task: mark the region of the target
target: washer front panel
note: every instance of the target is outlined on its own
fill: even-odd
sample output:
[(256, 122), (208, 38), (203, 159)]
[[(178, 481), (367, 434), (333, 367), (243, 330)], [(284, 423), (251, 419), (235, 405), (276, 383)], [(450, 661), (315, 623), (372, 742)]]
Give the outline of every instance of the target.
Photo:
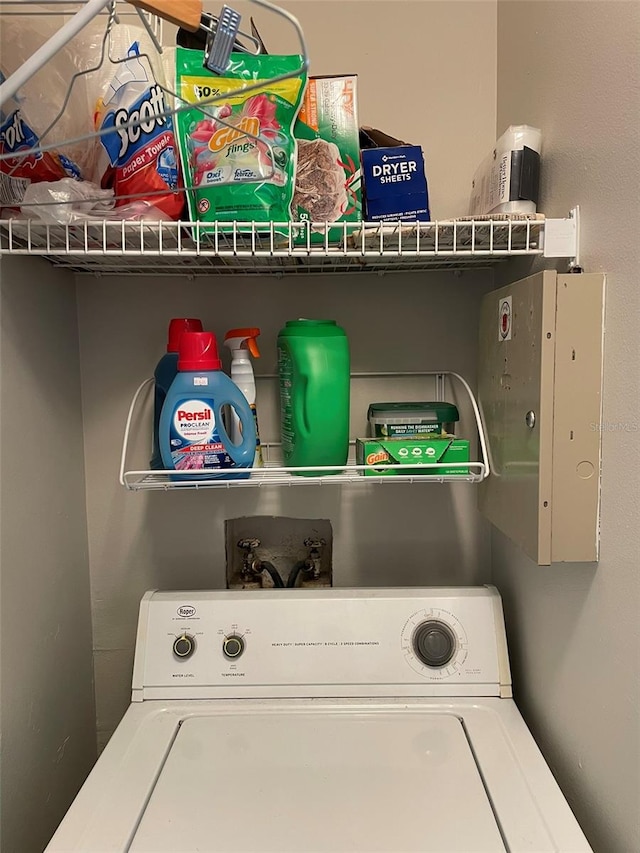
[[(498, 695), (500, 687), (499, 634), (505, 630), (497, 615), (495, 591), (481, 588), (465, 591), (455, 590), (370, 591), (336, 590), (305, 596), (298, 591), (269, 593), (156, 593), (144, 602), (133, 685), (144, 690), (144, 698), (215, 698), (222, 695), (260, 696), (271, 690), (280, 695), (339, 695), (341, 687), (375, 696), (375, 690), (400, 695), (426, 695), (444, 685), (451, 695)], [(412, 639), (421, 624), (432, 620), (446, 625), (455, 639), (453, 657), (443, 666), (427, 666), (416, 654)], [(194, 652), (181, 658), (173, 651), (182, 636), (192, 638)]]

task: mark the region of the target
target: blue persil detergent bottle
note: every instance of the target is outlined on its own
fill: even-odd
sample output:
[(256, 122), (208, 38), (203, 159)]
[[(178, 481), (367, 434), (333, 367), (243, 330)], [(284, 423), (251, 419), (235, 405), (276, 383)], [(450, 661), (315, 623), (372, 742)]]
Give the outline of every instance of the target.
[[(179, 340), (178, 372), (169, 389), (161, 412), (159, 428), (159, 443), (164, 468), (180, 472), (193, 471), (194, 475), (178, 477), (183, 480), (220, 478), (231, 479), (247, 478), (250, 473), (236, 470), (253, 466), (256, 442), (254, 417), (248, 402), (240, 390), (222, 370), (215, 336), (209, 332), (184, 332)], [(221, 409), (227, 405), (234, 407), (242, 426), (242, 442), (233, 444), (224, 426)]]
[(179, 344), (182, 334), (187, 331), (204, 331), (200, 319), (190, 318), (175, 318), (170, 321), (168, 333), (167, 350), (158, 363), (154, 373), (154, 404), (153, 427), (153, 449), (149, 467), (153, 470), (162, 469), (163, 466), (159, 443), (159, 424), (161, 412), (169, 388), (178, 373), (178, 354)]

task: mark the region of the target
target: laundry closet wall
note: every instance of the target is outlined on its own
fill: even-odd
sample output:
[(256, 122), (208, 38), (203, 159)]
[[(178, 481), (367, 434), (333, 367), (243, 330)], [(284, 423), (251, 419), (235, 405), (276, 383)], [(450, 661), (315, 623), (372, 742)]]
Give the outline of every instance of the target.
[[(257, 374), (276, 371), (276, 335), (286, 319), (302, 316), (326, 316), (336, 318), (349, 332), (353, 370), (457, 370), (475, 383), (479, 299), (494, 281), (491, 270), (407, 275), (334, 276), (201, 278), (77, 278), (83, 402), (98, 738), (100, 747), (106, 742), (128, 704), (138, 602), (145, 589), (224, 587), (224, 519), (232, 517), (267, 514), (329, 518), (334, 528), (334, 584), (344, 586), (478, 583), (489, 580), (489, 528), (477, 513), (473, 486), (337, 487), (127, 494), (116, 482), (121, 439), (130, 397), (140, 381), (150, 375), (165, 346), (167, 321), (173, 316), (197, 316), (220, 337), (232, 326), (260, 326), (263, 358), (255, 364)], [(495, 70), (496, 7), (494, 2), (316, 2), (284, 3), (300, 19), (308, 41), (313, 74), (358, 73), (360, 121), (424, 147), (434, 218), (466, 213), (472, 172), (493, 143), (495, 134)], [(286, 23), (253, 5), (239, 2), (238, 9), (254, 15), (269, 51), (290, 51), (297, 43)], [(263, 434), (277, 439), (277, 425), (263, 411)], [(360, 434), (365, 428), (366, 408), (360, 412)], [(370, 400), (386, 393), (371, 386)]]
[(544, 129), (544, 162), (541, 207), (549, 216), (563, 216), (572, 205), (581, 205), (582, 262), (587, 271), (607, 273), (606, 322), (604, 373), (601, 544), (600, 564), (537, 567), (497, 531), (492, 534), (493, 579), (504, 597), (517, 701), (597, 853), (627, 853), (640, 849), (640, 729), (638, 711), (640, 704), (640, 536), (640, 488), (637, 472), (640, 466), (640, 301), (638, 288), (640, 199), (640, 10), (638, 2), (504, 2), (498, 2), (498, 131), (511, 122), (529, 122)]
[(43, 260), (4, 258), (0, 261), (0, 671), (1, 682), (0, 848), (8, 853), (27, 853), (42, 850), (91, 767), (96, 753), (82, 418), (76, 301), (73, 275), (55, 270)]

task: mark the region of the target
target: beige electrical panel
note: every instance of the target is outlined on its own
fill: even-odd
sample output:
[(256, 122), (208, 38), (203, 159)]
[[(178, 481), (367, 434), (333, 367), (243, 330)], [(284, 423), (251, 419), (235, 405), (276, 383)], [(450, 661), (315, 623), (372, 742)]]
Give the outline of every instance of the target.
[(488, 441), (490, 476), (480, 485), (479, 506), (484, 515), (541, 566), (556, 562), (590, 562), (598, 560), (601, 438), (601, 414), (604, 276), (595, 274), (560, 274), (547, 270), (484, 296), (480, 323), (479, 401)]

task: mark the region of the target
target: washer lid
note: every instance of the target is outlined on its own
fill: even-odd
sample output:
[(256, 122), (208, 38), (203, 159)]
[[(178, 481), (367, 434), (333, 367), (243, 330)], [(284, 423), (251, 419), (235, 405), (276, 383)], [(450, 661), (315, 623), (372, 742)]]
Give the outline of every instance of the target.
[(278, 853), (366, 851), (456, 853), (498, 853), (506, 850), (460, 718), (452, 714), (368, 713), (251, 713), (189, 718), (182, 722), (129, 849), (133, 853), (189, 853), (197, 851), (236, 853)]

